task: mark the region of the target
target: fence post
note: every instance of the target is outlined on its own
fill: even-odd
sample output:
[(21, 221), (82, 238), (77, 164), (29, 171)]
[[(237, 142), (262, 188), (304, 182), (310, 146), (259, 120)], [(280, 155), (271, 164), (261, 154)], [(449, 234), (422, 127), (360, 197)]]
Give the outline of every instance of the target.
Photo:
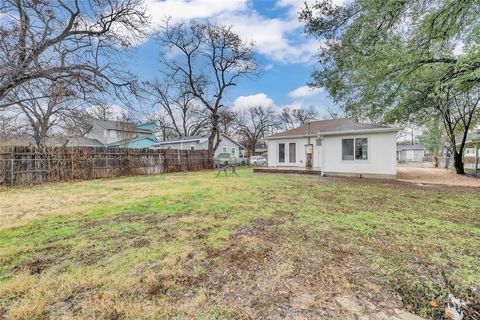
[(14, 184), (14, 159), (11, 159), (11, 186), (15, 185)]
[(92, 179), (95, 179), (95, 161), (94, 163), (95, 158), (93, 156), (92, 159)]

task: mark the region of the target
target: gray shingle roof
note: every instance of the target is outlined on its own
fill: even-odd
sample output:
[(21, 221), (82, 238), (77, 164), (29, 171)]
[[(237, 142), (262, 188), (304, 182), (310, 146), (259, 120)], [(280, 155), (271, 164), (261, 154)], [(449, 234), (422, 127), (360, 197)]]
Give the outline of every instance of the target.
[(152, 131), (144, 129), (138, 128), (135, 123), (109, 120), (103, 120), (94, 118), (90, 118), (86, 121), (92, 126), (98, 126), (108, 130), (119, 130), (137, 132), (146, 133), (151, 135)]
[(270, 138), (296, 136), (314, 135), (320, 133), (332, 132), (351, 131), (359, 130), (378, 129), (388, 129), (392, 127), (386, 126), (373, 124), (361, 123), (356, 123), (353, 119), (347, 118), (342, 119), (320, 120), (308, 122), (296, 128), (289, 130), (277, 133), (269, 137)]

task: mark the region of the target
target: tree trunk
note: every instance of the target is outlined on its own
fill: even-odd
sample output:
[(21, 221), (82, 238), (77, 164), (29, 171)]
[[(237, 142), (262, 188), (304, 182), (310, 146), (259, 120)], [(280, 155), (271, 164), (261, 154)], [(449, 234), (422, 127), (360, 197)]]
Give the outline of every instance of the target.
[(454, 166), (457, 174), (465, 174), (464, 167), (464, 165), (461, 152), (454, 152)]
[(214, 167), (214, 160), (213, 160), (216, 149), (217, 148), (219, 143), (218, 138), (216, 142), (216, 138), (218, 137), (219, 129), (218, 125), (219, 119), (219, 117), (217, 113), (213, 113), (212, 116), (211, 130), (208, 139), (208, 155), (209, 167), (212, 168)]
[(435, 168), (439, 168), (440, 166), (440, 159), (439, 154), (435, 152), (434, 155), (434, 166)]

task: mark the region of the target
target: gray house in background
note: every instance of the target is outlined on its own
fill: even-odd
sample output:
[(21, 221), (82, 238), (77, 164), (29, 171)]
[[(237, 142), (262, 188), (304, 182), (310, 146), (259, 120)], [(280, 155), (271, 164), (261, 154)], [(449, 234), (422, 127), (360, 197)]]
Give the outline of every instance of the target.
[(155, 123), (134, 124), (136, 123), (107, 120), (103, 120), (92, 118), (90, 118), (85, 121), (88, 125), (88, 129), (84, 137), (69, 137), (68, 139), (67, 146), (109, 147), (130, 148), (149, 148), (157, 142), (155, 137), (156, 131)]
[(397, 160), (400, 161), (422, 161), (426, 154), (425, 146), (422, 144), (397, 144)]
[[(208, 150), (208, 136), (196, 135), (198, 136), (188, 136), (175, 138), (168, 140), (158, 142), (150, 148), (157, 149), (170, 149), (193, 150)], [(228, 136), (223, 134), (222, 133), (220, 143), (216, 151), (214, 156), (217, 157), (221, 153), (230, 153), (232, 156), (241, 157), (243, 156), (244, 148), (243, 146)]]

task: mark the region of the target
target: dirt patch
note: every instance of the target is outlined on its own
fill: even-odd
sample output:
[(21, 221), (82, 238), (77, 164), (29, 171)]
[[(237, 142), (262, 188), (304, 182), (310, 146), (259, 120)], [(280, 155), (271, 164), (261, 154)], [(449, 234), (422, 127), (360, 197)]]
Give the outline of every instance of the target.
[[(298, 319), (320, 318), (325, 319), (357, 319), (362, 316), (379, 315), (377, 319), (398, 319), (396, 311), (400, 306), (394, 297), (383, 290), (375, 283), (369, 281), (368, 262), (350, 248), (338, 243), (338, 239), (314, 235), (309, 230), (282, 228), (282, 224), (291, 219), (289, 214), (280, 214), (271, 219), (256, 219), (248, 226), (239, 229), (234, 233), (228, 246), (207, 252), (209, 264), (204, 278), (198, 285), (208, 288), (208, 306), (223, 304), (234, 310), (241, 310), (237, 316), (241, 318), (264, 319), (277, 319), (281, 318)], [(355, 302), (362, 307), (354, 312), (343, 305), (337, 303), (336, 298), (348, 294), (357, 293)], [(288, 239), (308, 239), (312, 244), (312, 248), (295, 247), (296, 240), (289, 243)], [(366, 292), (369, 287), (373, 292)]]
[(422, 184), (445, 185), (450, 186), (473, 187), (480, 187), (480, 178), (476, 178), (472, 176), (455, 174), (455, 173), (448, 170), (437, 168), (423, 168), (401, 167), (397, 167), (397, 180), (413, 183)]

